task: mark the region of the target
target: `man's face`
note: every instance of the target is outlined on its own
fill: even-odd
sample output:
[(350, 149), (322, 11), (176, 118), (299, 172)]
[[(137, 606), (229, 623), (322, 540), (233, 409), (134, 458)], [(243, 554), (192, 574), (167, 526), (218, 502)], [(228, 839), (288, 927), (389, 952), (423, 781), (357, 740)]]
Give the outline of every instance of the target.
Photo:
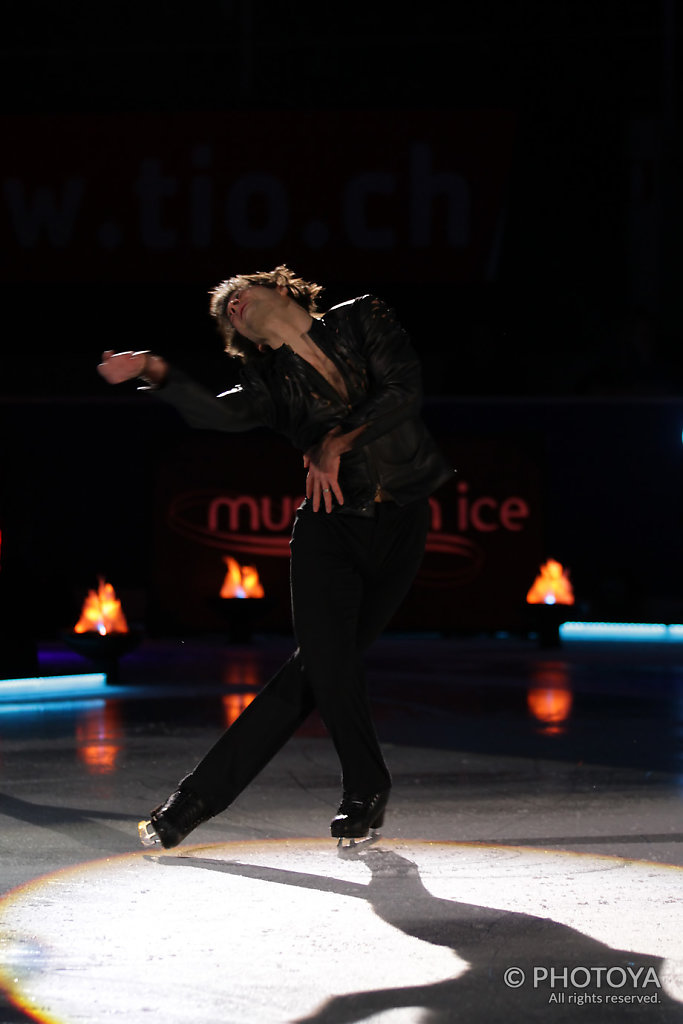
[(227, 305), (227, 314), (231, 324), (238, 333), (249, 340), (258, 344), (267, 340), (267, 323), (282, 314), (290, 301), (286, 288), (282, 286), (272, 288), (260, 285), (249, 285), (233, 292)]

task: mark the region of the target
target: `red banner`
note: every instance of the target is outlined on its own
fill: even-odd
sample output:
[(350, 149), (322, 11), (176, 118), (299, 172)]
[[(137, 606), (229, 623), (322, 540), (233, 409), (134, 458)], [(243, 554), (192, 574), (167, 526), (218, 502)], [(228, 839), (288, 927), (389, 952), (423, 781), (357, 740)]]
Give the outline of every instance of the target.
[[(292, 521), (302, 498), (291, 485), (305, 484), (299, 455), (278, 439), (241, 436), (236, 439), (194, 434), (172, 456), (160, 473), (157, 510), (156, 604), (162, 627), (220, 630), (222, 625), (216, 602), (226, 572), (225, 555), (256, 569), (267, 594), (262, 609), (254, 611), (258, 627), (289, 628), (288, 556)], [(394, 622), (395, 627), (429, 630), (512, 628), (524, 625), (526, 613), (525, 598), (542, 558), (541, 515), (537, 466), (512, 442), (500, 438), (492, 441), (459, 443), (445, 446), (460, 470), (456, 478), (431, 498), (431, 526), (422, 567), (412, 591)]]
[(491, 277), (515, 130), (512, 115), (504, 111), (314, 112), (271, 111), (209, 114), (3, 117), (0, 121), (5, 142), (0, 220), (7, 255), (6, 274), (13, 281), (117, 280), (124, 281), (213, 281), (234, 272), (289, 262), (302, 270), (324, 262), (326, 277), (395, 281), (482, 281)]

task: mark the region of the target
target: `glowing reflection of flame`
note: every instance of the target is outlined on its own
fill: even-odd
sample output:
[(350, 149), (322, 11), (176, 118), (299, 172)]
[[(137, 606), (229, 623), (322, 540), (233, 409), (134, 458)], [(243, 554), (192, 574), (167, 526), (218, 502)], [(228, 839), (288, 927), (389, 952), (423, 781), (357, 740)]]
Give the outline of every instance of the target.
[(220, 598), (264, 598), (264, 588), (260, 582), (257, 570), (251, 566), (242, 566), (233, 558), (229, 556), (223, 556), (227, 567), (226, 575), (220, 593)]
[(110, 774), (115, 771), (119, 754), (122, 748), (123, 729), (121, 723), (120, 712), (117, 704), (107, 700), (103, 705), (91, 708), (80, 718), (76, 727), (76, 744), (78, 757), (90, 774)]
[(563, 724), (569, 719), (573, 703), (573, 698), (567, 666), (559, 662), (543, 662), (536, 666), (532, 678), (533, 683), (527, 694), (527, 703), (530, 713), (545, 726), (540, 730), (547, 735), (560, 734), (565, 731)]
[(120, 602), (116, 596), (113, 586), (100, 578), (97, 591), (90, 590), (83, 604), (81, 616), (74, 629), (74, 633), (98, 632), (102, 635), (113, 633), (128, 633), (128, 626)]
[(568, 573), (559, 562), (551, 559), (540, 567), (540, 571), (528, 593), (526, 599), (529, 604), (555, 604), (572, 605), (574, 601), (573, 590)]
[(246, 687), (257, 691), (264, 682), (261, 664), (252, 656), (232, 660), (223, 668), (222, 681), (226, 686), (235, 687)]
[(224, 716), (225, 726), (228, 727), (235, 721), (254, 699), (257, 694), (254, 692), (243, 692), (227, 694), (222, 697), (222, 701), (224, 709)]
[(253, 700), (263, 683), (262, 667), (253, 656), (246, 656), (236, 659), (231, 659), (224, 669), (222, 676), (222, 682), (231, 687), (241, 687), (239, 691), (226, 694), (222, 697), (224, 712), (225, 727), (229, 727)]

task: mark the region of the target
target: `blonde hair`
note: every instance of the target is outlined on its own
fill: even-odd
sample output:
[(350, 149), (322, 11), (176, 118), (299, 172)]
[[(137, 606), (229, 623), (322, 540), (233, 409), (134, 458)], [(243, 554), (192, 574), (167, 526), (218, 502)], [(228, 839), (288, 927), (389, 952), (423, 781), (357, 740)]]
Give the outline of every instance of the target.
[(230, 355), (246, 360), (256, 355), (258, 350), (254, 344), (240, 335), (232, 325), (227, 315), (227, 307), (233, 293), (251, 285), (275, 288), (284, 285), (290, 297), (312, 315), (317, 314), (317, 299), (323, 290), (322, 286), (296, 276), (285, 264), (275, 267), (272, 271), (243, 275), (238, 275), (223, 281), (210, 291), (210, 312), (216, 321), (219, 332), (223, 338), (225, 350)]

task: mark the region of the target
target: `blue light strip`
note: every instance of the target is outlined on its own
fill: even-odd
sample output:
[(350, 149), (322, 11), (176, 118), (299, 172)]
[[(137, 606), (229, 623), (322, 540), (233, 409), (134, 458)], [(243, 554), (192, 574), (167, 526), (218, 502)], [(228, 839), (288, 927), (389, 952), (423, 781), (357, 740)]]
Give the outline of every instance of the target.
[(83, 674), (13, 679), (0, 679), (0, 703), (10, 700), (15, 701), (19, 698), (30, 698), (34, 700), (63, 697), (103, 694), (107, 692), (106, 675), (102, 673), (87, 673)]
[(573, 622), (569, 621), (560, 625), (559, 629), (561, 638), (567, 640), (577, 639), (586, 640), (624, 640), (674, 642), (683, 642), (683, 625), (677, 624), (646, 623), (580, 622)]
[(73, 714), (82, 711), (91, 711), (95, 709), (106, 707), (107, 701), (99, 698), (85, 698), (75, 699), (68, 697), (56, 699), (52, 694), (52, 699), (48, 698), (40, 701), (19, 698), (14, 700), (0, 701), (0, 719), (14, 715), (26, 715), (47, 714), (55, 711), (63, 713)]

